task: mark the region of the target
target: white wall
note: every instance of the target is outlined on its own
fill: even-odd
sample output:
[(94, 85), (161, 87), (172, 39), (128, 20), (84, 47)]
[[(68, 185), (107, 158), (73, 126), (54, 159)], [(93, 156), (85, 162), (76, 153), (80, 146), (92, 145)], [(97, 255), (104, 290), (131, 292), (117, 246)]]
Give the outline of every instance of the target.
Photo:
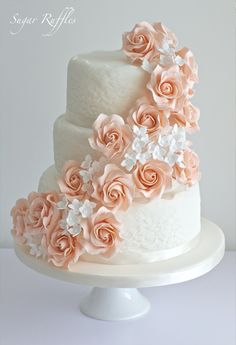
[[(40, 173), (53, 162), (52, 143), (52, 129), (54, 120), (65, 110), (66, 66), (71, 56), (86, 51), (101, 49), (118, 49), (121, 45), (121, 33), (130, 29), (137, 22), (142, 20), (163, 22), (175, 32), (183, 45), (189, 46), (194, 52), (198, 61), (200, 70), (200, 81), (194, 102), (201, 110), (201, 132), (194, 137), (195, 147), (201, 158), (202, 179), (201, 184), (203, 214), (220, 225), (224, 231), (229, 249), (235, 248), (235, 118), (234, 97), (235, 93), (234, 46), (234, 2), (228, 0), (220, 1), (208, 0), (204, 1), (184, 0), (173, 1), (147, 0), (90, 0), (70, 1), (56, 0), (38, 1), (23, 0), (19, 1), (2, 1), (0, 24), (1, 51), (0, 55), (1, 71), (1, 141), (0, 145), (1, 155), (1, 220), (0, 243), (4, 247), (12, 244), (10, 234), (11, 226), (9, 212), (16, 199), (36, 189)], [(47, 11), (58, 15), (64, 6), (73, 6), (76, 10), (75, 14), (77, 21), (75, 25), (65, 25), (52, 37), (41, 37), (42, 33), (47, 31), (46, 26), (38, 25), (28, 25), (18, 35), (12, 36), (9, 32), (12, 28), (9, 22), (16, 11), (22, 16), (39, 16)]]

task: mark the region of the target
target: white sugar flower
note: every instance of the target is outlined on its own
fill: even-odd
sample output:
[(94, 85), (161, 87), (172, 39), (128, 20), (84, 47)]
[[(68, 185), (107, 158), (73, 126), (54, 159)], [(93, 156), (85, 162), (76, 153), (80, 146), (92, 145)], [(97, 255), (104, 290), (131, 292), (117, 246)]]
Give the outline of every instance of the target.
[(146, 151), (142, 153), (138, 153), (136, 156), (136, 160), (140, 162), (141, 164), (145, 164), (151, 157), (151, 156), (150, 152)]
[(158, 48), (158, 50), (161, 54), (160, 56), (159, 63), (164, 66), (170, 66), (174, 64), (178, 65), (179, 66), (183, 66), (185, 62), (185, 60), (176, 54), (174, 49), (169, 45), (168, 41), (165, 40), (163, 44), (162, 48)]
[(165, 158), (165, 162), (169, 164), (171, 166), (172, 166), (176, 163), (178, 156), (177, 154), (170, 151), (169, 151), (166, 156)]
[(59, 223), (60, 227), (65, 231), (63, 232), (68, 232), (72, 235), (75, 236), (79, 235), (82, 229), (81, 225), (80, 224), (80, 208), (83, 204), (82, 202), (76, 199), (73, 199), (71, 203), (68, 204), (68, 207), (64, 217)]
[(176, 164), (181, 168), (185, 168), (185, 165), (183, 161), (184, 157), (183, 152), (180, 152), (177, 156)]
[(165, 55), (172, 55), (176, 52), (175, 51), (172, 47), (171, 48), (167, 40), (164, 40), (162, 46), (162, 48), (159, 47), (157, 48), (159, 52)]
[(97, 173), (101, 171), (102, 171), (102, 170), (107, 163), (107, 159), (104, 157), (100, 157), (99, 160), (97, 160), (93, 161), (89, 170), (89, 171), (91, 175), (92, 176)]
[(66, 209), (68, 205), (68, 201), (66, 197), (64, 196), (56, 205), (57, 208), (60, 209)]
[(132, 150), (138, 153), (142, 151), (142, 150), (146, 144), (144, 141), (137, 137), (138, 138), (135, 138), (132, 144)]
[(158, 143), (161, 147), (165, 147), (172, 152), (183, 149), (186, 145), (186, 133), (184, 128), (178, 127), (176, 124), (168, 135), (160, 135), (158, 139)]
[(86, 154), (85, 160), (81, 163), (81, 167), (86, 170), (88, 170), (90, 167), (92, 163), (92, 157), (88, 154), (87, 156)]
[(166, 150), (162, 147), (157, 144), (153, 143), (150, 143), (148, 147), (148, 150), (149, 152), (152, 156), (154, 160), (157, 160), (164, 161), (164, 158), (166, 154)]
[(80, 201), (77, 199), (73, 199), (71, 203), (68, 204), (68, 208), (65, 217), (61, 220), (59, 224), (62, 229), (66, 232), (68, 232), (74, 236), (78, 235), (81, 232), (82, 228), (80, 222), (82, 216), (82, 218), (86, 218), (90, 216), (93, 212), (93, 208), (97, 207), (95, 206), (97, 205), (93, 202), (88, 201), (90, 200), (85, 200), (84, 202)]
[(137, 162), (138, 160), (141, 164), (145, 164), (147, 161), (151, 156), (150, 152), (146, 149), (150, 141), (149, 136), (147, 133), (147, 128), (145, 127), (139, 127), (134, 125), (133, 127), (134, 139), (130, 150), (124, 155), (124, 159), (121, 163), (121, 166), (126, 168), (130, 172)]
[(175, 57), (175, 64), (180, 65), (178, 66), (183, 66), (185, 64), (185, 60), (181, 57), (178, 55)]
[(180, 127), (176, 124), (175, 124), (172, 131), (172, 134), (176, 141), (182, 141), (180, 142), (186, 141), (186, 132), (184, 128), (182, 127)]
[(82, 202), (77, 199), (73, 199), (71, 203), (69, 205), (68, 203), (68, 208), (74, 212), (74, 214), (77, 214), (78, 215), (80, 211), (79, 210), (82, 205)]
[(93, 164), (92, 157), (90, 155), (86, 155), (85, 160), (82, 162), (81, 167), (85, 170), (81, 170), (80, 172), (80, 176), (82, 177), (84, 184), (82, 187), (83, 192), (88, 190), (88, 186), (87, 185), (92, 178), (91, 173), (91, 168)]
[(136, 163), (136, 153), (132, 151), (130, 151), (124, 155), (124, 160), (121, 162), (121, 166), (126, 168), (130, 172)]
[(86, 194), (91, 195), (92, 194), (94, 190), (92, 184), (84, 184), (81, 189), (83, 190), (81, 191), (88, 193)]
[(67, 231), (68, 228), (66, 219), (61, 219), (63, 220), (60, 220), (59, 224), (60, 228), (66, 231)]
[(42, 256), (42, 251), (41, 246), (33, 243), (31, 244), (30, 245), (30, 254), (36, 257), (37, 257), (37, 258)]
[(60, 227), (65, 231), (63, 232), (68, 232), (72, 235), (74, 236), (79, 235), (82, 230), (82, 228), (80, 224), (78, 223), (73, 224), (75, 225), (69, 226), (66, 219), (62, 219), (64, 220), (61, 220), (59, 224), (60, 224)]
[(170, 145), (172, 137), (171, 135), (164, 135), (160, 134), (158, 138), (158, 144), (162, 147), (166, 147)]
[(158, 50), (161, 54), (160, 57), (160, 61), (159, 61), (161, 65), (166, 65), (168, 66), (173, 64), (174, 63), (175, 51), (169, 44), (167, 40), (166, 39), (163, 43), (162, 48), (158, 48)]
[(141, 68), (145, 71), (151, 74), (153, 72), (154, 66), (154, 65), (149, 62), (147, 58), (144, 58), (142, 62)]
[(78, 223), (78, 215), (75, 211), (74, 213), (74, 210), (70, 210), (68, 213), (66, 220), (68, 227), (69, 227), (73, 226)]
[(182, 165), (182, 156), (184, 156), (179, 153), (186, 147), (186, 134), (184, 128), (181, 128), (176, 125), (174, 127), (169, 129), (167, 133), (159, 135), (157, 143), (152, 142), (148, 144), (148, 151), (151, 155), (153, 159), (167, 162), (171, 167), (176, 163)]
[(91, 174), (93, 174), (99, 171), (100, 167), (100, 162), (98, 161), (94, 161), (91, 166), (90, 170)]
[(134, 133), (136, 137), (142, 138), (146, 136), (147, 134), (147, 128), (145, 127), (139, 127), (135, 125), (133, 127), (133, 133)]
[(96, 206), (96, 203), (92, 202), (88, 201), (90, 200), (85, 200), (83, 204), (80, 208), (79, 210), (80, 210), (81, 215), (83, 218), (87, 218), (91, 216), (93, 212), (93, 210)]
[(68, 228), (67, 230), (72, 236), (76, 236), (79, 235), (82, 230), (82, 226), (79, 224), (74, 224), (73, 226)]
[(134, 125), (133, 128), (133, 132), (135, 136), (135, 138), (133, 141), (132, 146), (132, 150), (138, 153), (140, 153), (148, 142), (149, 142), (149, 137), (147, 133), (147, 128), (145, 127), (138, 127)]
[(107, 162), (107, 161), (104, 157), (100, 157), (99, 160), (92, 161), (92, 157), (89, 155), (87, 155), (81, 166), (84, 170), (82, 170), (81, 169), (80, 174), (83, 180), (84, 184), (83, 184), (81, 189), (83, 192), (87, 192), (88, 195), (91, 195), (93, 192), (93, 188), (91, 183), (90, 182), (95, 174), (102, 170)]
[(24, 232), (24, 237), (26, 240), (26, 242), (30, 249), (30, 254), (37, 257), (41, 257), (41, 256), (45, 257), (45, 254), (42, 247), (41, 242), (41, 234), (32, 234), (28, 232), (26, 232), (25, 234)]
[(183, 150), (186, 146), (186, 133), (184, 128), (179, 127), (176, 125), (175, 125), (172, 131), (172, 143), (171, 141), (172, 148), (172, 152), (174, 151), (178, 151)]
[(83, 178), (83, 182), (86, 184), (87, 183), (91, 180), (91, 175), (89, 171), (85, 170), (81, 170), (79, 173), (82, 178)]

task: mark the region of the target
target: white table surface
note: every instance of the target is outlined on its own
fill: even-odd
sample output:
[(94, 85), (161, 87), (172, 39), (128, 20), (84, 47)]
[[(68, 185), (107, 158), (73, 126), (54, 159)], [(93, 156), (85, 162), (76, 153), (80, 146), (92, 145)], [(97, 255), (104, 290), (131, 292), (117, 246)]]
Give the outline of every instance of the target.
[(0, 249), (0, 345), (67, 345), (71, 344), (76, 345), (154, 345), (236, 345), (236, 339), (235, 331), (236, 323), (236, 252), (227, 252), (222, 262), (207, 275), (188, 282), (170, 286), (140, 289), (150, 300), (152, 308), (148, 315), (139, 319), (122, 322), (109, 322), (93, 320), (81, 314), (78, 306), (81, 299), (86, 295), (90, 288), (55, 280), (49, 277), (41, 275), (25, 266), (17, 259), (12, 249)]

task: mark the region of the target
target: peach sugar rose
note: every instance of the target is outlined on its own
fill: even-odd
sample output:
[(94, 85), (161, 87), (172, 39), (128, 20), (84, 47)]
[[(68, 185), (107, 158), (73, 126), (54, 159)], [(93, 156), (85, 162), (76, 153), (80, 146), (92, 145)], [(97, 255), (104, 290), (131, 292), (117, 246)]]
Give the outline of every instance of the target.
[(134, 188), (132, 179), (131, 175), (127, 174), (117, 166), (114, 164), (106, 164), (103, 175), (97, 178), (97, 180), (93, 183), (94, 189), (94, 193), (91, 195), (105, 206), (110, 209), (117, 209), (125, 211), (131, 205), (133, 198), (134, 192)]
[(139, 99), (136, 103), (136, 108), (132, 109), (128, 118), (127, 121), (131, 126), (135, 125), (139, 127), (144, 127), (147, 129), (147, 133), (150, 134), (157, 132), (160, 129), (164, 127), (168, 124), (168, 120), (166, 115), (164, 111), (159, 109), (154, 105), (151, 104), (148, 99), (144, 97), (144, 98)]
[(80, 173), (82, 169), (81, 168), (80, 163), (76, 161), (71, 160), (66, 162), (63, 168), (62, 172), (62, 176), (58, 179), (58, 183), (61, 191), (63, 194), (64, 192), (68, 199), (74, 198), (78, 198), (81, 199), (85, 197), (86, 193), (86, 192), (83, 187), (84, 184), (83, 179)]
[(189, 85), (184, 75), (180, 73), (179, 65), (174, 65), (166, 69), (158, 65), (157, 66), (152, 73), (150, 81), (147, 85), (147, 87), (151, 92), (154, 100), (158, 107), (162, 109), (168, 109), (177, 111), (182, 108), (188, 92)]
[(138, 193), (142, 196), (147, 199), (151, 199), (154, 197), (161, 197), (165, 190), (171, 187), (172, 178), (172, 170), (170, 166), (166, 163), (155, 160), (151, 160), (143, 165), (138, 165), (135, 170), (133, 176), (135, 184), (137, 188)]
[(93, 137), (89, 139), (90, 146), (94, 149), (100, 151), (108, 158), (112, 158), (115, 156), (122, 156), (130, 143), (132, 136), (132, 134), (128, 125), (126, 125), (122, 117), (118, 115), (110, 115), (100, 114), (96, 120), (93, 125), (94, 132), (93, 133)]
[(171, 48), (175, 48), (177, 46), (178, 42), (176, 37), (174, 33), (170, 31), (167, 27), (162, 24), (163, 23), (158, 22), (153, 24), (153, 27), (155, 30), (159, 35), (159, 37), (163, 38), (160, 40), (159, 40), (162, 44), (164, 39), (165, 41), (169, 42), (168, 43)]
[(176, 52), (176, 55), (180, 56), (185, 62), (180, 68), (182, 72), (185, 76), (189, 83), (191, 83), (191, 87), (192, 87), (194, 83), (198, 82), (198, 66), (196, 62), (195, 58), (193, 54), (188, 48), (185, 47)]
[(67, 268), (70, 263), (76, 263), (81, 255), (82, 255), (84, 251), (81, 245), (79, 236), (73, 236), (69, 233), (65, 231), (58, 226), (53, 231), (49, 230), (43, 236), (42, 241), (42, 245), (47, 253), (48, 257), (48, 261), (53, 263), (55, 266)]
[(187, 100), (184, 105), (182, 110), (178, 112), (171, 112), (169, 118), (169, 123), (172, 127), (176, 124), (180, 127), (186, 127), (187, 131), (191, 133), (199, 129), (198, 121), (200, 116), (200, 112), (198, 108), (194, 106)]
[(183, 164), (186, 166), (182, 168), (176, 164), (173, 169), (173, 177), (178, 181), (181, 183), (191, 186), (196, 183), (199, 179), (200, 178), (199, 165), (199, 159), (198, 155), (194, 152), (189, 150), (190, 151), (184, 151), (183, 156)]
[(27, 229), (31, 232), (41, 232), (45, 229), (47, 230), (55, 228), (60, 220), (62, 216), (61, 211), (54, 204), (59, 201), (59, 195), (56, 193), (41, 193), (31, 192), (28, 197), (29, 206), (28, 210), (26, 214), (26, 225)]
[(24, 236), (26, 224), (25, 223), (25, 216), (28, 210), (29, 205), (28, 200), (22, 198), (16, 201), (16, 205), (12, 208), (11, 213), (11, 214), (13, 221), (13, 225), (12, 234), (18, 243), (21, 244), (25, 243), (26, 240), (25, 240)]
[(88, 253), (93, 255), (100, 254), (106, 257), (110, 257), (115, 253), (118, 248), (120, 241), (122, 240), (119, 234), (120, 230), (120, 223), (116, 219), (113, 213), (104, 207), (101, 207), (92, 217), (83, 223), (83, 228), (84, 240), (82, 240), (83, 245), (85, 249)]
[(19, 244), (28, 244), (28, 235), (33, 239), (34, 243), (40, 245), (41, 240), (43, 235), (46, 231), (53, 230), (58, 224), (62, 217), (61, 211), (54, 205), (58, 202), (60, 197), (58, 193), (53, 192), (45, 193), (41, 193), (33, 192), (29, 194), (28, 199), (19, 199), (14, 206), (11, 211), (11, 215), (13, 219), (13, 226), (12, 233), (14, 237)]
[(157, 49), (162, 46), (164, 40), (167, 40), (172, 47), (176, 46), (177, 42), (174, 34), (172, 33), (160, 23), (155, 23), (152, 25), (144, 21), (135, 25), (135, 27), (129, 32), (125, 32), (123, 35), (123, 46), (122, 48), (126, 55), (130, 58), (132, 62), (140, 62), (145, 58), (150, 61), (155, 58), (159, 54)]

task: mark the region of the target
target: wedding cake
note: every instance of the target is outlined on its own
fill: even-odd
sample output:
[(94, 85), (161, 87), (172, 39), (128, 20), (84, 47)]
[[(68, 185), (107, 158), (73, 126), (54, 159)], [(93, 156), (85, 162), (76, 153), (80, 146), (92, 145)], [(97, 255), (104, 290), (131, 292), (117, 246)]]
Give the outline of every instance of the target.
[(104, 264), (129, 264), (146, 263), (166, 259), (180, 255), (192, 249), (198, 242), (200, 230), (199, 158), (193, 150), (188, 136), (198, 130), (199, 111), (190, 101), (194, 92), (193, 87), (198, 80), (196, 63), (192, 52), (187, 48), (177, 48), (178, 44), (175, 35), (161, 23), (150, 24), (146, 22), (140, 22), (129, 32), (123, 33), (123, 45), (121, 50), (113, 51), (101, 51), (75, 56), (70, 60), (68, 68), (66, 112), (57, 118), (54, 125), (54, 164), (47, 169), (40, 178), (38, 192), (31, 192), (27, 198), (18, 200), (12, 210), (13, 226), (12, 233), (17, 245), (30, 255), (65, 269), (75, 270), (82, 260)]

